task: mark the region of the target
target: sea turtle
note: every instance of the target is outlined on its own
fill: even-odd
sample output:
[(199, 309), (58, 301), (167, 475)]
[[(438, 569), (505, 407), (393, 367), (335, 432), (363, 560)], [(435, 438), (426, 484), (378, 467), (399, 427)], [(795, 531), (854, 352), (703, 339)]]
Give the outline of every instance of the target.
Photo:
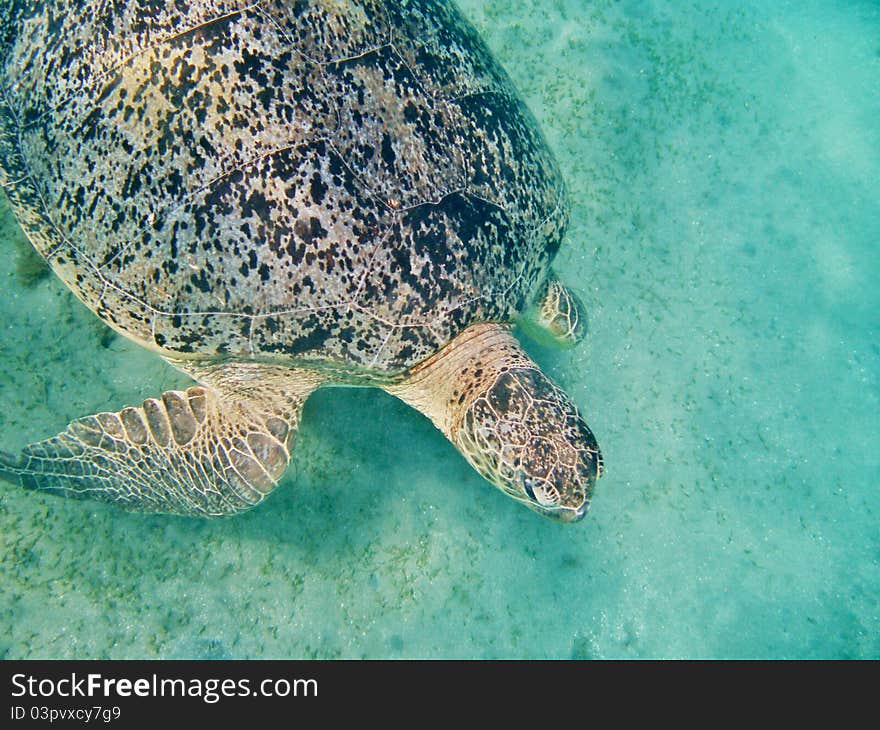
[(137, 510), (202, 515), (236, 514), (264, 500), (285, 472), (305, 399), (321, 385), (370, 385), (382, 388), (427, 415), (478, 471), (504, 492), (542, 514), (569, 522), (583, 517), (602, 464), (595, 438), (566, 394), (525, 354), (512, 334), (512, 324), (525, 315), (562, 344), (575, 342), (585, 330), (579, 302), (549, 269), (567, 226), (567, 206), (559, 172), (534, 119), (477, 34), (449, 1), (431, 0), (11, 0), (0, 8), (0, 180), (23, 230), (57, 275), (110, 327), (155, 352), (199, 383), (123, 409), (78, 419), (59, 434), (13, 455), (0, 451), (0, 476), (31, 489), (102, 500)]

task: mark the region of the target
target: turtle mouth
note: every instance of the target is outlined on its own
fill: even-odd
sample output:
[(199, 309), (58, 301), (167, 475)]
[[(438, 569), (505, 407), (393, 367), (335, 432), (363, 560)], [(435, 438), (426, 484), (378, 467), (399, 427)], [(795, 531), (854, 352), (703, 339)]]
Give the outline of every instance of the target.
[(560, 506), (550, 507), (538, 505), (532, 505), (533, 509), (542, 515), (561, 523), (574, 523), (578, 522), (584, 518), (589, 509), (589, 502), (587, 500), (578, 507), (568, 507)]
[(577, 508), (560, 508), (554, 511), (554, 513), (547, 515), (551, 518), (564, 523), (573, 523), (578, 522), (583, 519), (588, 511), (589, 507), (588, 503), (585, 503)]
[(590, 506), (590, 498), (584, 499), (579, 506), (568, 506), (557, 504), (542, 504), (535, 496), (533, 490), (527, 482), (524, 486), (525, 495), (514, 493), (507, 489), (502, 489), (510, 496), (533, 511), (552, 520), (563, 523), (575, 523), (583, 519), (589, 510)]

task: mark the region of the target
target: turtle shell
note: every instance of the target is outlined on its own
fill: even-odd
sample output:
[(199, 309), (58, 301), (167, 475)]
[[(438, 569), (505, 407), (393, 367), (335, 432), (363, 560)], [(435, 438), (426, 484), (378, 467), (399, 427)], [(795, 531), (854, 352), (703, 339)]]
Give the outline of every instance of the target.
[(0, 82), (7, 92), (0, 106), (0, 181), (33, 244), (77, 295), (113, 328), (172, 357), (216, 357), (323, 363), (355, 371), (395, 373), (417, 364), (475, 321), (510, 321), (523, 309), (561, 241), (567, 219), (562, 182), (535, 121), (475, 31), (450, 3), (431, 0), (400, 2), (325, 0), (176, 0), (51, 0), (18, 4), (1, 32)]

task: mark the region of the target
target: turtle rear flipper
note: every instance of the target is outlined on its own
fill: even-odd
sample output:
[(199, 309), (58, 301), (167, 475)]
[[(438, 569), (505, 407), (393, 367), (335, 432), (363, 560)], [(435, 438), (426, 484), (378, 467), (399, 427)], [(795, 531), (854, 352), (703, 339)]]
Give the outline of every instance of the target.
[(562, 347), (571, 347), (582, 341), (587, 333), (587, 320), (583, 305), (577, 295), (567, 287), (552, 272), (541, 287), (533, 304), (522, 319), (521, 323), (526, 333), (541, 344)]
[(139, 407), (127, 407), (118, 412), (105, 412), (75, 420), (57, 436), (26, 446), (18, 457), (0, 451), (0, 477), (24, 487), (78, 499), (92, 499), (116, 504), (128, 510), (198, 516), (215, 516), (239, 513), (259, 504), (274, 488), (289, 464), (289, 448), (296, 431), (302, 404), (315, 385), (297, 394), (289, 395), (274, 409), (265, 407), (266, 403), (225, 397), (212, 389), (199, 386), (183, 391), (166, 391), (160, 399), (148, 399)]

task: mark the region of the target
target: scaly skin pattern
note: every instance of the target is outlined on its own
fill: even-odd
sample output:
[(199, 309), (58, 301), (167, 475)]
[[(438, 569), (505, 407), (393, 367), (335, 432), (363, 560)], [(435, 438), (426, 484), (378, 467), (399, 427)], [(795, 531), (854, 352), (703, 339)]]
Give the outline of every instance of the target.
[(602, 459), (595, 438), (566, 394), (530, 361), (521, 365), (494, 371), (479, 396), (465, 412), (454, 434), (454, 442), (478, 472), (509, 495), (543, 514), (565, 521), (577, 521), (588, 511), (593, 486), (602, 473)]
[(200, 365), (173, 362), (203, 384), (184, 391), (167, 391), (159, 398), (147, 399), (141, 406), (100, 413), (74, 421), (59, 435), (27, 446), (19, 456), (0, 451), (0, 478), (28, 488), (72, 498), (109, 502), (127, 510), (209, 517), (235, 514), (256, 506), (273, 490), (288, 467), (303, 405), (310, 393), (324, 381), (321, 373), (252, 362)]
[(587, 330), (587, 322), (583, 310), (583, 306), (575, 294), (554, 277), (548, 277), (537, 295), (534, 313), (535, 323), (552, 337), (555, 343), (562, 346), (572, 346), (583, 340)]
[(567, 215), (562, 182), (535, 122), (478, 36), (448, 1), (300, 0), (92, 0), (15, 1), (0, 19), (0, 180), (30, 241), (78, 296), (112, 327), (171, 358), (250, 359), (331, 367), (379, 377), (398, 374), (428, 357), (476, 321), (512, 321), (529, 303), (563, 237)]
[(543, 515), (565, 522), (576, 522), (586, 514), (595, 482), (603, 473), (603, 460), (595, 438), (569, 397), (527, 356), (505, 325), (480, 324), (471, 327), (434, 357), (419, 365), (405, 382), (385, 388), (427, 415), (478, 472), (508, 495)]
[(18, 458), (0, 451), (0, 476), (21, 486), (67, 497), (106, 501), (130, 510), (198, 516), (212, 516), (237, 513), (257, 505), (274, 487), (289, 463), (288, 438), (296, 428), (296, 415), (290, 422), (274, 414), (261, 414), (238, 404), (223, 404), (212, 391), (197, 386), (184, 391), (168, 391), (159, 399), (148, 399), (139, 407), (128, 407), (117, 413), (105, 412), (74, 421), (59, 435), (28, 446)]

